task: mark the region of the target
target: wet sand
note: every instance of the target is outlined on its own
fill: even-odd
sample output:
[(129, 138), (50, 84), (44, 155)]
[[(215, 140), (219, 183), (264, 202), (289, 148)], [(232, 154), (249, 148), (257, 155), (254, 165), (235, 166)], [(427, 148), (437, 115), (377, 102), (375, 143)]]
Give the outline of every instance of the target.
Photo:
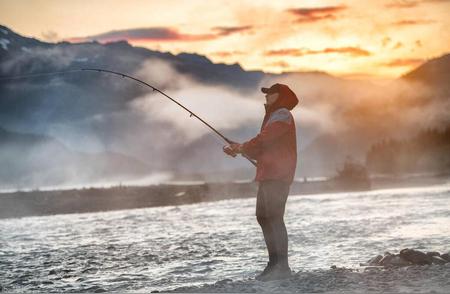
[(172, 292), (223, 293), (418, 293), (450, 293), (450, 264), (446, 265), (414, 266), (401, 268), (381, 269), (342, 269), (318, 270), (295, 273), (291, 279), (278, 281), (265, 282), (261, 282), (251, 279), (237, 281), (227, 280), (222, 280), (210, 285), (204, 285), (192, 287), (181, 287)]

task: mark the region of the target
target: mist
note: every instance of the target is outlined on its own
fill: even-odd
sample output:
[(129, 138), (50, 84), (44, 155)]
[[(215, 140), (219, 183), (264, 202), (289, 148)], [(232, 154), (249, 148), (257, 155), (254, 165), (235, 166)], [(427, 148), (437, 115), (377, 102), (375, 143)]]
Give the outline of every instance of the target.
[[(79, 73), (68, 75), (26, 80), (0, 85), (2, 95), (0, 125), (10, 132), (45, 136), (48, 146), (41, 144), (38, 151), (30, 147), (26, 152), (34, 155), (30, 158), (23, 156), (24, 151), (17, 147), (0, 149), (2, 161), (8, 160), (9, 167), (2, 183), (24, 187), (34, 187), (62, 185), (133, 182), (145, 183), (147, 179), (175, 180), (179, 175), (197, 174), (206, 180), (217, 180), (239, 178), (252, 179), (255, 169), (243, 158), (231, 158), (222, 153), (223, 140), (186, 111), (162, 95), (131, 80), (107, 74), (91, 73)], [(9, 74), (55, 70), (84, 66), (97, 59), (96, 66), (121, 71), (141, 79), (163, 91), (184, 105), (232, 140), (242, 142), (250, 139), (258, 133), (264, 114), (264, 96), (259, 89), (277, 82), (288, 84), (299, 97), (300, 103), (293, 111), (297, 129), (299, 161), (296, 176), (331, 176), (348, 155), (362, 161), (371, 145), (386, 138), (408, 138), (424, 128), (443, 127), (449, 123), (448, 112), (450, 108), (447, 94), (418, 81), (401, 78), (383, 86), (366, 81), (342, 79), (323, 73), (286, 73), (278, 75), (266, 74), (251, 90), (238, 85), (206, 82), (193, 72), (180, 71), (179, 61), (174, 62), (167, 58), (145, 57), (134, 54), (122, 54), (133, 47), (111, 45), (88, 44), (81, 46), (49, 47), (17, 52), (0, 64), (0, 72)], [(46, 159), (60, 156), (59, 162)], [(85, 164), (78, 164), (80, 156), (90, 160), (80, 160)], [(55, 153), (54, 144), (62, 146)]]

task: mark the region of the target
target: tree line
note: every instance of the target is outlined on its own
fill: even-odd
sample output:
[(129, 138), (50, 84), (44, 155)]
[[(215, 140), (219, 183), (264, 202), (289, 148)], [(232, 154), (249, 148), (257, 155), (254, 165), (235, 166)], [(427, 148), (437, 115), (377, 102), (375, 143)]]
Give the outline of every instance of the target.
[(413, 137), (407, 140), (387, 139), (372, 145), (366, 156), (366, 166), (370, 173), (375, 173), (394, 174), (427, 172), (440, 173), (450, 172), (450, 124), (442, 129), (429, 129), (423, 130)]

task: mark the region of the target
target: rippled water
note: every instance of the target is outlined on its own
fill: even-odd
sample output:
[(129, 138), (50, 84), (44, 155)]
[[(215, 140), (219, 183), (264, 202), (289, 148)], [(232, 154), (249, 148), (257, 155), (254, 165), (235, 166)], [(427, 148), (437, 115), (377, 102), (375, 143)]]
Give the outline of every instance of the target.
[[(0, 220), (0, 290), (13, 292), (34, 291), (137, 291), (168, 290), (184, 286), (194, 286), (226, 279), (239, 280), (252, 277), (264, 267), (267, 258), (263, 238), (254, 216), (255, 198), (171, 207), (138, 209), (119, 211)], [(353, 267), (373, 256), (386, 251), (396, 251), (408, 247), (441, 252), (449, 250), (450, 238), (450, 185), (437, 187), (304, 196), (290, 196), (285, 219), (289, 235), (289, 250), (291, 267), (295, 271), (309, 271), (328, 268), (332, 265)]]

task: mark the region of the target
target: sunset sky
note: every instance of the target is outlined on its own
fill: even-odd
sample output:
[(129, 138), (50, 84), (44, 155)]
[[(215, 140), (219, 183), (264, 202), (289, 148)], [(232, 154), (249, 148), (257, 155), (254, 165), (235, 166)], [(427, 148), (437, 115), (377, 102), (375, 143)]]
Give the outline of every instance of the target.
[(127, 1), (119, 0), (97, 1), (72, 1), (44, 0), (38, 1), (0, 0), (0, 23), (23, 35), (50, 42), (67, 41), (76, 42), (96, 40), (102, 43), (124, 39), (133, 45), (161, 51), (198, 53), (206, 56), (214, 62), (239, 63), (245, 70), (263, 70), (269, 72), (298, 71), (324, 71), (338, 76), (364, 78), (395, 78), (419, 65), (426, 60), (450, 52), (450, 0), (360, 1), (356, 0), (338, 1), (248, 1), (204, 0)]

